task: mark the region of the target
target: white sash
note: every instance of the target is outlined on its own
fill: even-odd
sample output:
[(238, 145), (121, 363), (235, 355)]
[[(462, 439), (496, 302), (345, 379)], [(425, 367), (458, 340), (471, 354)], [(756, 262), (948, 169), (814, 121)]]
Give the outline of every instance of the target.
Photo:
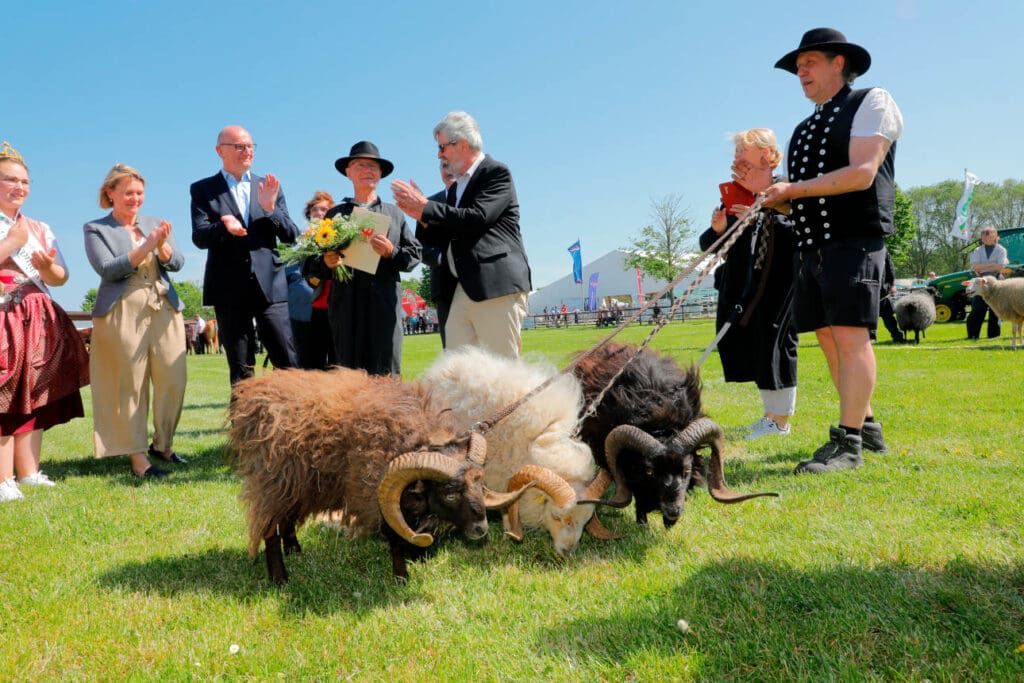
[[(26, 243), (10, 256), (27, 277), (28, 277), (44, 292), (48, 291), (37, 270), (31, 263), (31, 254), (37, 251), (44, 251), (43, 247), (39, 243), (33, 234), (29, 229)], [(11, 226), (5, 223), (0, 225), (0, 240), (6, 239)]]

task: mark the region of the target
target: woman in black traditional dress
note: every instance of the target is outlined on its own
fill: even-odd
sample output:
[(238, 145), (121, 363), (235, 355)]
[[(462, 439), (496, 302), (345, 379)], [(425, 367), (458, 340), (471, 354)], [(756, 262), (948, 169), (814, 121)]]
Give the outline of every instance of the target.
[[(748, 427), (747, 439), (790, 434), (789, 418), (795, 413), (797, 374), (797, 334), (792, 324), (793, 282), (793, 237), (788, 219), (773, 210), (763, 209), (730, 249), (725, 262), (716, 272), (715, 285), (719, 292), (716, 327), (719, 331), (728, 321), (733, 324), (717, 346), (726, 382), (755, 382), (762, 398), (764, 415)], [(771, 129), (760, 128), (744, 131), (733, 136), (736, 160), (745, 160), (756, 169), (742, 180), (721, 185), (723, 203), (713, 213), (712, 226), (700, 236), (700, 247), (705, 250), (730, 226), (738, 220), (755, 195), (772, 183), (772, 172), (783, 158)]]

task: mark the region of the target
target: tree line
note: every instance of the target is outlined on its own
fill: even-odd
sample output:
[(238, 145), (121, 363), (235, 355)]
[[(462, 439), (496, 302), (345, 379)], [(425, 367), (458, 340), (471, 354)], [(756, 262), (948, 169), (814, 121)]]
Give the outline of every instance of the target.
[[(895, 266), (897, 277), (923, 279), (932, 271), (939, 274), (966, 270), (975, 240), (966, 243), (951, 234), (958, 201), (963, 193), (963, 181), (945, 180), (935, 184), (903, 190), (897, 186), (894, 207), (894, 232), (885, 241)], [(693, 253), (698, 251), (695, 231), (681, 195), (670, 194), (650, 200), (652, 222), (639, 228), (639, 232), (624, 249), (632, 253), (626, 262), (629, 267), (638, 266), (646, 275), (671, 281), (691, 262)], [(1009, 179), (999, 183), (982, 183), (976, 186), (970, 212), (970, 228), (973, 239), (983, 226), (990, 224), (1000, 230), (1024, 226), (1024, 181)]]

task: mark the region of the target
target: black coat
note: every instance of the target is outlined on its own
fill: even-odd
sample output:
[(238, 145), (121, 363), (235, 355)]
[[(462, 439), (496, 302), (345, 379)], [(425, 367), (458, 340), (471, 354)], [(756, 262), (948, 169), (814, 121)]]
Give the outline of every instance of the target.
[[(761, 212), (753, 225), (749, 225), (728, 252), (725, 262), (715, 272), (715, 285), (719, 292), (716, 331), (732, 318), (733, 324), (717, 346), (726, 382), (755, 382), (759, 389), (773, 390), (797, 386), (797, 333), (792, 320), (794, 283), (793, 264), (794, 247), (792, 234), (787, 219), (772, 211), (766, 210)], [(719, 237), (710, 227), (700, 237), (700, 246), (704, 251)], [(738, 219), (730, 215), (727, 219), (729, 227)]]
[(529, 292), (532, 288), (530, 270), (519, 226), (519, 205), (510, 169), (486, 155), (469, 180), (458, 206), (449, 206), (443, 201), (428, 201), (421, 215), (421, 240), (432, 244), (445, 253), (450, 245), (459, 279), (447, 282), (450, 291), (441, 292), (445, 300), (451, 300), (456, 284), (461, 284), (468, 297), (474, 301), (482, 301), (520, 292)]
[[(365, 370), (374, 375), (400, 375), (402, 336), (401, 282), (400, 273), (411, 271), (421, 261), (421, 246), (408, 227), (403, 213), (395, 206), (378, 200), (366, 208), (370, 211), (387, 215), (391, 219), (387, 236), (396, 248), (391, 258), (381, 258), (375, 275), (351, 268), (352, 278), (343, 283), (333, 279), (328, 297), (328, 315), (338, 363), (346, 367)], [(333, 271), (324, 265), (322, 256), (308, 258), (303, 265), (303, 275), (324, 278), (333, 278)], [(348, 197), (325, 214), (329, 218), (339, 214), (349, 216), (357, 204)]]

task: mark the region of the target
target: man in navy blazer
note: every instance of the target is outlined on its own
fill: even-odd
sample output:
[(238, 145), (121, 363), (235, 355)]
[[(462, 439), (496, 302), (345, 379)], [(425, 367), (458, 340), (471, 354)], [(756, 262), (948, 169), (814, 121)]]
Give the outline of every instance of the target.
[(203, 289), (203, 304), (214, 306), (221, 340), (225, 349), (232, 384), (253, 374), (256, 344), (253, 320), (271, 361), (278, 368), (296, 367), (297, 361), (287, 310), (287, 280), (276, 250), (278, 242), (294, 243), (300, 232), (289, 216), (280, 183), (272, 174), (262, 177), (250, 172), (255, 150), (250, 134), (242, 127), (233, 125), (223, 129), (218, 136), (216, 150), (223, 162), (223, 170), (191, 185), (192, 241), (198, 248), (208, 250)]
[(428, 200), (415, 184), (396, 180), (392, 184), (396, 205), (419, 222), (417, 235), (425, 245), (432, 244), (444, 252), (446, 265), (453, 276), (441, 296), (451, 303), (445, 330), (447, 349), (473, 344), (510, 357), (517, 357), (521, 349), (521, 325), (527, 311), (527, 297), (531, 287), (531, 276), (519, 225), (519, 206), (511, 174), (507, 166), (482, 153), (482, 140), (476, 120), (465, 112), (450, 112), (433, 128), (442, 167), (457, 177), (444, 202)]

